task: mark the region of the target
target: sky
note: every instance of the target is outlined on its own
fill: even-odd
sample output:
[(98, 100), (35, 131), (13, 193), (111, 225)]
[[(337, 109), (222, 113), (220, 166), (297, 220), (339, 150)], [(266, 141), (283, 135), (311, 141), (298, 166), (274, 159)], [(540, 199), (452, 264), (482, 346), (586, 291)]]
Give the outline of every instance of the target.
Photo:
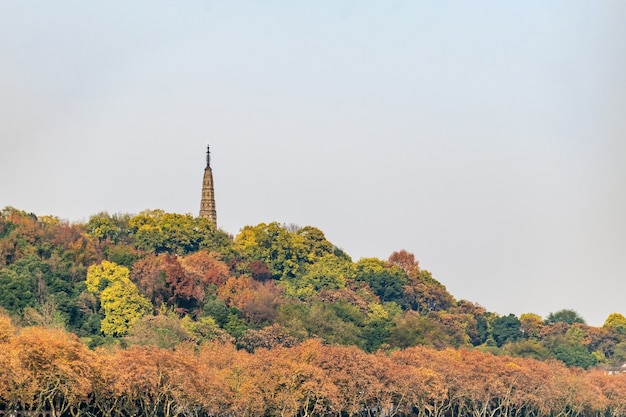
[(149, 208), (198, 215), (206, 146), (210, 143), (219, 227), (235, 236), (243, 226), (267, 222), (315, 226), (356, 261), (364, 256), (385, 259), (402, 248), (416, 255), (421, 268), (429, 270), (458, 299), (467, 299), (501, 315), (533, 312), (544, 317), (561, 309), (574, 309), (591, 325), (601, 325), (610, 313), (626, 311), (626, 2), (601, 0), (452, 1), (351, 1), (65, 0), (11, 0), (0, 3), (0, 207), (10, 206), (40, 215), (53, 215), (72, 222), (83, 222), (99, 212), (136, 213)]

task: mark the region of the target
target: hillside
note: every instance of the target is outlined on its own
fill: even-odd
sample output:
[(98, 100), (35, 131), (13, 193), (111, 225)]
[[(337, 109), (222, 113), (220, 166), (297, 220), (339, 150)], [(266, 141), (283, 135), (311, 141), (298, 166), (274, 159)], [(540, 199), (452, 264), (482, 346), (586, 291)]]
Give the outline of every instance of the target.
[(466, 348), (507, 356), (545, 360), (556, 359), (571, 367), (614, 367), (626, 361), (626, 317), (613, 313), (602, 327), (587, 326), (573, 310), (560, 310), (544, 318), (531, 314), (500, 316), (466, 300), (456, 300), (430, 272), (420, 268), (413, 254), (401, 249), (386, 259), (367, 258), (356, 261), (326, 239), (322, 231), (312, 226), (296, 227), (274, 223), (245, 226), (235, 238), (217, 229), (206, 219), (154, 210), (135, 215), (102, 213), (92, 216), (86, 224), (71, 224), (51, 216), (39, 216), (8, 207), (0, 211), (0, 306), (16, 327), (40, 326), (66, 330), (77, 335), (92, 349), (102, 345), (153, 345), (165, 349), (184, 343), (226, 342), (250, 353), (260, 348), (293, 347), (311, 338), (330, 346), (353, 346), (367, 352), (391, 352), (420, 345), (437, 349)]

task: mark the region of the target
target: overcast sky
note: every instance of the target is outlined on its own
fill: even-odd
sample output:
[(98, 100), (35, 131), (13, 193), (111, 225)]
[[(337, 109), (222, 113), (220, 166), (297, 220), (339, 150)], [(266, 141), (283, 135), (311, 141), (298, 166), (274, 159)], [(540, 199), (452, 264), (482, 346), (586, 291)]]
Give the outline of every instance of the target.
[(577, 310), (591, 325), (601, 325), (610, 313), (626, 311), (626, 1), (577, 1), (312, 1), (19, 1), (7, 0), (0, 3), (0, 205), (74, 221), (85, 221), (100, 211), (136, 213), (149, 208), (198, 215), (206, 144), (211, 144), (219, 227), (234, 235), (244, 226), (273, 221), (320, 227), (331, 241), (354, 257), (388, 257), (394, 250), (407, 249), (458, 299), (468, 299), (500, 314), (533, 312), (542, 315), (565, 308)]

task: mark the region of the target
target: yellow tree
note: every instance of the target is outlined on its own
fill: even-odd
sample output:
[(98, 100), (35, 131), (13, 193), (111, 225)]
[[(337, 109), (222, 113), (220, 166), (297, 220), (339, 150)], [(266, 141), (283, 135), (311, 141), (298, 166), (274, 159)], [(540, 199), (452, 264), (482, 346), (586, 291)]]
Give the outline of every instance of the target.
[(626, 335), (626, 317), (619, 313), (613, 313), (608, 316), (603, 325), (603, 327), (609, 329), (609, 331), (622, 335)]
[(87, 290), (92, 293), (99, 296), (105, 288), (115, 283), (121, 282), (130, 281), (130, 271), (125, 267), (117, 265), (116, 263), (104, 260), (99, 264), (89, 266), (87, 274), (86, 281)]
[(101, 299), (102, 309), (104, 313), (104, 318), (101, 322), (101, 330), (105, 335), (114, 336), (126, 335), (136, 321), (150, 313), (152, 309), (152, 305), (148, 299), (138, 293), (137, 289), (134, 284), (130, 283), (117, 283), (105, 289), (102, 294)]
[(104, 314), (104, 318), (101, 323), (101, 331), (106, 335), (115, 335), (119, 336), (127, 334), (131, 327), (137, 320), (151, 312), (153, 306), (148, 299), (139, 293), (136, 286), (130, 279), (130, 273), (128, 268), (104, 260), (101, 264), (89, 266), (86, 282), (88, 291), (100, 297), (101, 307)]

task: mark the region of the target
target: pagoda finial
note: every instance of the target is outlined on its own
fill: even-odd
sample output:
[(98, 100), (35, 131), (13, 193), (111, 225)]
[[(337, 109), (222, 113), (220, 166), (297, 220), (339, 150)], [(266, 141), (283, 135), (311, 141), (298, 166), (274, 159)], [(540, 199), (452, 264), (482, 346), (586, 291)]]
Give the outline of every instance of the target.
[(210, 148), (208, 144), (207, 146), (207, 153), (206, 157), (207, 167), (211, 166), (210, 165)]

